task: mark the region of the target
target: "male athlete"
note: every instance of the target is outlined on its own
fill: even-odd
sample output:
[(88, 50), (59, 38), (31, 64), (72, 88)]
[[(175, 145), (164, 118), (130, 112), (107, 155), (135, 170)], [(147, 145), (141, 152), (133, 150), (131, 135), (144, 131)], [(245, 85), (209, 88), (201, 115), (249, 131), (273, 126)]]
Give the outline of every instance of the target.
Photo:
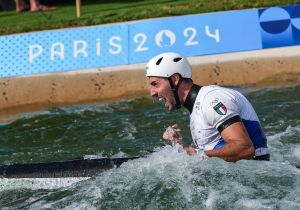
[(193, 83), (191, 78), (192, 74), (191, 66), (186, 58), (176, 53), (169, 52), (158, 55), (151, 59), (146, 66), (146, 75), (149, 79), (151, 96), (165, 101), (165, 106), (170, 110), (179, 109), (182, 105), (190, 111), (190, 129), (195, 147), (186, 144), (182, 139), (180, 131), (176, 124), (169, 127), (163, 135), (163, 139), (171, 143), (180, 143), (189, 155), (196, 154), (199, 149), (203, 150), (208, 157), (218, 157), (228, 161), (234, 162), (243, 159), (268, 160), (270, 157), (266, 138), (262, 130), (256, 113), (250, 103), (242, 94), (235, 90), (214, 85), (206, 86), (199, 86)]

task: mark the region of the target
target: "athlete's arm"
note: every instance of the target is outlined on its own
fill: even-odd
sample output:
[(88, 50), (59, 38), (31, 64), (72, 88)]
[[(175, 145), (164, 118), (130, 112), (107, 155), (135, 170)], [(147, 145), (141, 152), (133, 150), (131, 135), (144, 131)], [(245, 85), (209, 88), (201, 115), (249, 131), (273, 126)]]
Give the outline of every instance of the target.
[(226, 143), (225, 145), (218, 149), (208, 150), (210, 151), (205, 151), (206, 155), (210, 157), (218, 157), (228, 161), (234, 162), (243, 159), (252, 159), (255, 154), (255, 150), (251, 140), (240, 116), (240, 114), (242, 107), (239, 107), (238, 103), (232, 93), (227, 92), (224, 90), (215, 90), (208, 93), (204, 98), (203, 106), (202, 111), (204, 118), (209, 126), (218, 130), (222, 138)]
[(221, 134), (222, 138), (228, 143), (224, 145), (224, 146), (218, 149), (210, 150), (205, 152), (208, 157), (218, 157), (223, 159), (227, 161), (234, 162), (243, 159), (251, 159), (254, 157), (255, 153), (255, 149), (242, 121), (238, 121), (231, 124), (227, 127), (222, 130), (220, 134)]

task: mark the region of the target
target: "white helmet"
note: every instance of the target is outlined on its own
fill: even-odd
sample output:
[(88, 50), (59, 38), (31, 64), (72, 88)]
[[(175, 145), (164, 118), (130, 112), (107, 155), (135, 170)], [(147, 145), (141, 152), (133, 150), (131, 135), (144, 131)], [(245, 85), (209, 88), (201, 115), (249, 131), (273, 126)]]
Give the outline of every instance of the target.
[(146, 70), (146, 75), (147, 77), (151, 76), (162, 77), (168, 78), (169, 77), (176, 73), (180, 74), (183, 78), (191, 78), (192, 76), (192, 71), (191, 66), (187, 59), (179, 54), (178, 53), (170, 52), (166, 52), (168, 53), (163, 53), (158, 55), (154, 57), (147, 63)]

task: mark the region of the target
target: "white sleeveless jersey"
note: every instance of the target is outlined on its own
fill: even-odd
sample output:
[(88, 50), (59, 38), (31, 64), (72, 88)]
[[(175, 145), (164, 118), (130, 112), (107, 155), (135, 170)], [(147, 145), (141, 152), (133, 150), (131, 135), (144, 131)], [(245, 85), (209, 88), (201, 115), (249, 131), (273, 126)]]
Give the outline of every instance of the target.
[(216, 147), (219, 143), (224, 142), (217, 128), (227, 120), (235, 116), (239, 116), (243, 122), (246, 128), (256, 150), (254, 155), (259, 156), (269, 154), (266, 141), (266, 138), (261, 128), (257, 115), (252, 106), (249, 102), (242, 94), (235, 90), (214, 85), (209, 86), (205, 86), (200, 89), (194, 104), (193, 110), (190, 116), (190, 128), (194, 144), (200, 149), (209, 150), (216, 149)]

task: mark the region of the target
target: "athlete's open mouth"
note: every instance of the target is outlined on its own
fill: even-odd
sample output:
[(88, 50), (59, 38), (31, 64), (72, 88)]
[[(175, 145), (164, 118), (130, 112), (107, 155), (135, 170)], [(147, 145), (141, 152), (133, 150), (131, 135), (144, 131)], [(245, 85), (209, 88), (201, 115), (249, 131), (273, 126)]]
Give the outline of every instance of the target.
[(167, 101), (166, 100), (165, 98), (161, 97), (160, 98), (159, 96), (158, 101), (163, 102)]
[(165, 104), (166, 103), (166, 99), (163, 97), (153, 97), (153, 102), (161, 104)]
[(167, 103), (167, 99), (163, 97), (155, 97), (153, 98), (153, 102), (155, 102), (160, 104), (164, 104), (165, 107), (168, 107)]
[(165, 107), (169, 109), (169, 104), (167, 102), (166, 98), (162, 97), (159, 97), (158, 99), (160, 103), (164, 104)]

